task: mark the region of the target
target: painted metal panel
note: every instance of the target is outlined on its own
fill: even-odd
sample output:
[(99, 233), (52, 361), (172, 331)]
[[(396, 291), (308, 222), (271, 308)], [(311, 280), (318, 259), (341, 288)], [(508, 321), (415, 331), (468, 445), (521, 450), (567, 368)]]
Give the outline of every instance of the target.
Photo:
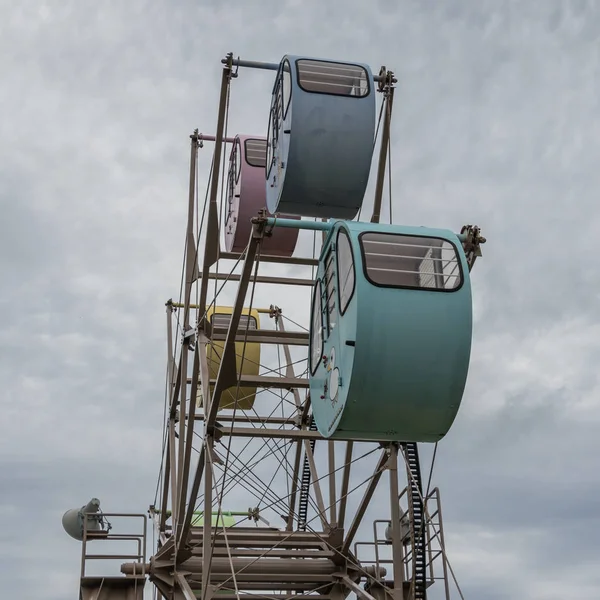
[[(215, 512), (211, 513), (211, 523), (213, 527), (234, 527), (237, 521), (236, 515), (227, 511), (222, 511), (221, 514)], [(204, 525), (204, 513), (201, 511), (195, 511), (191, 525), (195, 527), (200, 527)]]
[[(260, 344), (247, 342), (244, 350), (244, 342), (235, 342), (236, 358), (236, 369), (238, 374), (246, 376), (255, 376), (259, 375), (260, 359)], [(219, 403), (219, 410), (229, 409), (250, 410), (254, 404), (256, 393), (256, 387), (243, 387), (231, 386), (222, 393)], [(225, 342), (215, 341), (207, 344), (207, 355), (210, 379), (215, 379), (218, 374), (221, 358), (223, 354)], [(207, 318), (214, 327), (219, 316), (230, 317), (233, 311), (232, 307), (212, 306), (207, 309)], [(255, 328), (260, 329), (259, 312), (245, 308), (242, 311), (242, 319), (240, 323), (239, 331), (243, 332), (245, 325), (244, 321), (250, 317), (251, 321), (250, 328), (255, 322)], [(203, 402), (201, 386), (198, 386), (197, 407), (201, 407)], [(211, 395), (214, 390), (214, 386), (210, 385)], [(225, 322), (223, 326), (229, 326)]]
[[(337, 306), (333, 308), (326, 291), (323, 296), (323, 305), (327, 301), (334, 316), (328, 330), (327, 311), (323, 312), (323, 343), (320, 360), (311, 364), (310, 390), (315, 420), (320, 433), (327, 437), (425, 442), (436, 442), (447, 433), (457, 414), (465, 387), (469, 364), (472, 332), (472, 301), (468, 268), (461, 244), (453, 232), (439, 229), (348, 222), (335, 224), (324, 246), (317, 277), (326, 282), (327, 253), (339, 247), (339, 229), (345, 231), (350, 239), (355, 265), (355, 287), (344, 313), (340, 314), (339, 299), (338, 261), (334, 262), (335, 276), (334, 296)], [(406, 255), (405, 239), (418, 246), (432, 241), (431, 247), (439, 247), (438, 239), (454, 247), (460, 285), (450, 290), (434, 289), (435, 279), (426, 271), (418, 273), (419, 281), (430, 288), (410, 288), (416, 282), (408, 280), (412, 267), (394, 275), (402, 287), (392, 287), (386, 283), (377, 285), (370, 281), (365, 270), (365, 255), (361, 240), (367, 232), (389, 233), (402, 236), (397, 257), (404, 265), (433, 263), (434, 252), (427, 258)], [(311, 354), (318, 336), (311, 325)], [(382, 268), (370, 257), (371, 265)]]
[[(242, 252), (248, 244), (252, 228), (251, 219), (257, 216), (260, 210), (266, 208), (265, 167), (266, 151), (266, 138), (258, 136), (236, 135), (230, 155), (227, 190), (227, 213), (224, 234), (226, 251), (231, 252)], [(299, 233), (297, 229), (283, 229), (279, 228), (270, 236), (263, 239), (260, 252), (270, 255), (290, 257), (294, 252)]]
[(361, 207), (367, 185), (372, 158), (375, 129), (375, 90), (372, 73), (368, 65), (344, 63), (289, 55), (282, 59), (273, 92), (269, 130), (269, 147), (267, 157), (267, 207), (273, 213), (278, 212), (311, 217), (353, 219)]

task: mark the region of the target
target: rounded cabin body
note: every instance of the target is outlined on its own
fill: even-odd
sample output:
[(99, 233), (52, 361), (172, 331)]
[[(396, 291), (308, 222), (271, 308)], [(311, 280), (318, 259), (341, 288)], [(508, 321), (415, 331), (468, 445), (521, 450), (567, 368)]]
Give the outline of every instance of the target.
[[(219, 410), (251, 410), (254, 404), (256, 393), (256, 387), (241, 387), (233, 386), (223, 391), (219, 404)], [(236, 354), (236, 370), (240, 375), (255, 376), (259, 375), (260, 355), (260, 343), (247, 343), (244, 351), (244, 342), (235, 342)], [(216, 379), (218, 374), (225, 345), (225, 341), (211, 341), (206, 348), (210, 379)], [(207, 311), (207, 318), (212, 328), (227, 329), (231, 320), (232, 307), (210, 306)], [(259, 328), (259, 311), (243, 308), (238, 331), (243, 332), (246, 328), (255, 330)], [(198, 386), (196, 404), (198, 408), (203, 407), (202, 388)], [(210, 385), (210, 394), (214, 392), (214, 386)]]
[(311, 400), (317, 428), (326, 438), (415, 442), (436, 442), (447, 433), (457, 414), (465, 387), (470, 356), (472, 329), (472, 302), (468, 267), (461, 243), (454, 232), (427, 228), (337, 221), (330, 232), (321, 255), (312, 301), (309, 358)]
[[(241, 253), (248, 245), (252, 228), (251, 218), (258, 216), (260, 210), (266, 208), (265, 168), (266, 154), (266, 137), (238, 135), (234, 139), (232, 150), (230, 155), (227, 185), (227, 214), (224, 234), (226, 251)], [(298, 237), (299, 230), (278, 228), (271, 236), (263, 238), (261, 252), (269, 255), (290, 257), (294, 252)]]
[(375, 87), (372, 73), (367, 65), (337, 62), (287, 55), (281, 61), (273, 92), (269, 125), (266, 163), (267, 195), (267, 207), (271, 213), (278, 212), (310, 217), (353, 219), (361, 207), (368, 181), (372, 158), (375, 129)]

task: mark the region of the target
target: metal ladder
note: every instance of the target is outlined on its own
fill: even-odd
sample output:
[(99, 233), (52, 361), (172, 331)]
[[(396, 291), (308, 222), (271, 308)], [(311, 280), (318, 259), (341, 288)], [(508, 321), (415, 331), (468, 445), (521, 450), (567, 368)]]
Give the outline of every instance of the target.
[(421, 474), (417, 443), (412, 442), (402, 444), (406, 458), (407, 466), (409, 473), (409, 487), (410, 501), (409, 506), (411, 525), (411, 535), (413, 550), (413, 562), (414, 600), (426, 600), (427, 595), (426, 588), (427, 583), (426, 566), (426, 547), (425, 520)]
[[(306, 527), (311, 477), (309, 458), (305, 454), (301, 478), (301, 483), (299, 495), (298, 518), (298, 529), (306, 532)], [(311, 416), (309, 431), (316, 431), (317, 427), (315, 421), (314, 416)], [(316, 440), (310, 440), (310, 448), (314, 455), (315, 444)]]

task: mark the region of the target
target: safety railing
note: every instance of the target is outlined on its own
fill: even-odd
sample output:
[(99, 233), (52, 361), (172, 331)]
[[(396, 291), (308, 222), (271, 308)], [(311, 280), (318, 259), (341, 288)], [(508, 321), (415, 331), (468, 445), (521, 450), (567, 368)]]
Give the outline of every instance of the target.
[[(138, 563), (141, 567), (135, 569), (135, 575), (146, 575), (146, 514), (118, 513), (86, 513), (83, 520), (83, 531), (81, 565), (81, 578), (86, 577), (86, 563), (90, 560), (100, 561), (121, 560)], [(137, 553), (116, 553), (108, 551), (104, 553), (88, 553), (88, 543), (101, 540), (107, 542), (116, 542), (121, 546), (125, 543), (134, 542), (137, 549)], [(141, 531), (121, 533), (111, 533), (113, 524), (108, 521), (108, 516), (112, 519), (125, 519), (141, 521), (142, 525)], [(102, 529), (94, 530), (88, 530), (88, 517), (100, 518), (103, 525)], [(105, 544), (101, 547), (105, 547), (109, 544)]]
[[(445, 591), (445, 599), (450, 600), (450, 588), (448, 574), (448, 565), (446, 557), (440, 494), (439, 489), (435, 487), (424, 500), (424, 509), (426, 550), (427, 588), (436, 582), (443, 582)], [(378, 573), (387, 565), (394, 565), (391, 537), (387, 536), (385, 530), (381, 534), (382, 524), (387, 529), (391, 524), (391, 520), (373, 520), (373, 542), (355, 542), (354, 547), (354, 554), (359, 561), (361, 565), (374, 565)], [(400, 517), (401, 521), (402, 555), (403, 577), (405, 582), (411, 582), (414, 569), (414, 556), (413, 541), (417, 532), (412, 532), (412, 524), (408, 521), (410, 513), (409, 509), (403, 510), (401, 505)], [(408, 493), (410, 488), (406, 487), (399, 496), (399, 503)], [(365, 556), (366, 552), (358, 553), (361, 547), (365, 549), (370, 548), (370, 556)], [(391, 568), (385, 569), (390, 574)]]

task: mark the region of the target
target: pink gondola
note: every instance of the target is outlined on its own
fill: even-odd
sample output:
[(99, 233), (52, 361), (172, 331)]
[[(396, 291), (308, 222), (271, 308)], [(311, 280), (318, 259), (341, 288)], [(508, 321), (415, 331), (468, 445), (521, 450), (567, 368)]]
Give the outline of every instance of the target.
[[(247, 246), (252, 226), (251, 219), (256, 216), (260, 210), (266, 208), (266, 182), (265, 175), (266, 145), (267, 141), (265, 137), (236, 135), (230, 156), (229, 165), (227, 195), (227, 212), (225, 228), (225, 247), (228, 252), (242, 252)], [(272, 236), (264, 238), (261, 247), (261, 254), (289, 257), (293, 254), (297, 241), (299, 229), (274, 228)], [(288, 216), (286, 218), (300, 218)]]

